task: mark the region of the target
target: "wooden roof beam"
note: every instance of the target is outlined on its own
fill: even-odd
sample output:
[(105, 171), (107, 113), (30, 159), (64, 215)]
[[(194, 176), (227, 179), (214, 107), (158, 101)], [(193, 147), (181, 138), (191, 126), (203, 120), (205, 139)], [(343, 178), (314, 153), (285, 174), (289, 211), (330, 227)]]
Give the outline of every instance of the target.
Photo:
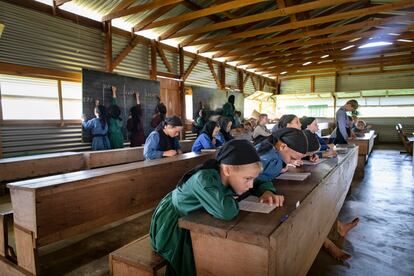
[(166, 25), (179, 23), (187, 21), (196, 19), (210, 15), (237, 8), (241, 7), (256, 4), (267, 0), (244, 0), (242, 1), (237, 0), (233, 1), (227, 2), (226, 3), (206, 8), (196, 11), (188, 13), (158, 21), (152, 23), (144, 29), (149, 29), (164, 26)]
[(218, 88), (221, 89), (222, 89), (222, 86), (218, 76), (216, 72), (215, 71), (214, 66), (212, 62), (213, 61), (209, 59), (208, 61), (207, 59), (207, 63), (209, 68), (216, 83)]
[(255, 22), (271, 19), (301, 12), (305, 11), (333, 5), (337, 2), (343, 3), (346, 2), (354, 2), (357, 0), (339, 0), (334, 3), (328, 0), (317, 0), (319, 1), (308, 2), (310, 3), (301, 4), (285, 8), (275, 10), (252, 15), (247, 16), (231, 20), (226, 21), (221, 23), (211, 24), (206, 26), (194, 28), (184, 31), (177, 33), (174, 37), (184, 36), (192, 34), (209, 32), (245, 24)]
[(183, 81), (185, 81), (187, 79), (191, 72), (195, 67), (199, 61), (199, 55), (196, 55), (195, 57), (185, 72), (183, 76)]
[(157, 9), (145, 18), (136, 24), (133, 28), (133, 32), (137, 32), (140, 31), (154, 21), (169, 11), (170, 11), (173, 5), (169, 5)]
[(132, 38), (128, 44), (117, 56), (112, 62), (112, 70), (114, 70), (126, 57), (135, 47), (139, 42), (143, 42), (143, 38), (141, 36), (135, 35), (134, 38)]
[(173, 68), (167, 58), (163, 50), (160, 46), (160, 43), (158, 42), (156, 42), (155, 45), (157, 52), (162, 60), (168, 71), (168, 72), (173, 73)]
[(112, 12), (104, 16), (103, 15), (102, 21), (106, 21), (125, 16), (134, 14), (148, 10), (149, 10), (166, 6), (182, 2), (184, 0), (154, 0), (154, 1), (144, 4), (136, 6), (126, 9), (119, 11)]
[(400, 1), (373, 7), (360, 9), (326, 16), (305, 20), (294, 22), (288, 24), (278, 25), (271, 27), (262, 28), (249, 31), (241, 32), (213, 38), (196, 41), (190, 45), (196, 45), (214, 43), (219, 43), (225, 40), (226, 41), (243, 38), (252, 37), (260, 35), (289, 30), (301, 28), (308, 26), (314, 25), (346, 19), (359, 16), (370, 15), (382, 12), (401, 9), (412, 7), (414, 7), (414, 1), (410, 0), (402, 0)]
[(73, 1), (71, 0), (55, 0), (53, 1), (56, 6), (60, 6), (68, 2)]

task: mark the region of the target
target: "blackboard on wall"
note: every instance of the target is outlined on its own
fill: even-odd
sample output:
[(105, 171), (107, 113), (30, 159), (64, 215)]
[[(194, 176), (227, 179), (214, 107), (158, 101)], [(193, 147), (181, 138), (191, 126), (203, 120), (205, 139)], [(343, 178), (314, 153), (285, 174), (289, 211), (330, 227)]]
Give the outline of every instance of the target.
[[(124, 137), (127, 141), (128, 135), (126, 125), (130, 108), (136, 104), (134, 93), (138, 92), (140, 96), (141, 107), (143, 111), (145, 135), (148, 135), (152, 130), (150, 123), (156, 106), (158, 102), (156, 98), (160, 96), (160, 85), (158, 81), (142, 79), (115, 74), (85, 69), (82, 69), (83, 113), (87, 120), (94, 118), (94, 114), (95, 100), (99, 100), (100, 104), (108, 108), (112, 103), (112, 86), (117, 86), (117, 103), (121, 110), (121, 115), (124, 125)], [(90, 141), (91, 139), (88, 131), (84, 131), (83, 136), (83, 141)]]
[(243, 119), (244, 103), (244, 97), (242, 93), (232, 92), (226, 92), (226, 91), (196, 86), (192, 86), (193, 112), (193, 118), (199, 117), (197, 113), (199, 108), (199, 103), (202, 102), (206, 110), (209, 112), (217, 110), (221, 110), (224, 104), (228, 101), (228, 97), (231, 95), (235, 95), (235, 109), (241, 112)]

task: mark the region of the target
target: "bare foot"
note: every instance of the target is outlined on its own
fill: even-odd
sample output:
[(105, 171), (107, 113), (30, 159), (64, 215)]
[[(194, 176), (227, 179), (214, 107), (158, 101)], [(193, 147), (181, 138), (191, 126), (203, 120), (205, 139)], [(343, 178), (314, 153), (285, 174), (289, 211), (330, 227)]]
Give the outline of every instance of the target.
[(326, 239), (323, 245), (324, 249), (334, 258), (339, 261), (343, 261), (347, 260), (351, 258), (351, 255), (342, 250), (335, 245), (331, 240), (327, 239)]
[(337, 223), (338, 225), (337, 230), (338, 232), (341, 237), (345, 237), (348, 232), (356, 226), (357, 226), (359, 222), (359, 218), (356, 218), (351, 221), (352, 222), (346, 223), (341, 223), (338, 219)]

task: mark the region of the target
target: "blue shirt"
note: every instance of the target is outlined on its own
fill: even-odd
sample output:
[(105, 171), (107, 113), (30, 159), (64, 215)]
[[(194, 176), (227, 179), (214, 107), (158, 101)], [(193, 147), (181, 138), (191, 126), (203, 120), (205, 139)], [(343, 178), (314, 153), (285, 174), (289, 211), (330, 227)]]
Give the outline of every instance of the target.
[(319, 151), (325, 151), (329, 149), (330, 149), (330, 148), (323, 138), (321, 138), (317, 133), (316, 135), (319, 141), (320, 145), (320, 147)]
[(348, 119), (346, 111), (344, 107), (342, 107), (344, 106), (340, 107), (336, 113), (336, 121), (337, 127), (341, 134), (344, 139), (347, 140), (348, 138), (348, 134), (346, 129), (348, 125)]
[(214, 145), (211, 140), (209, 136), (205, 133), (201, 133), (197, 138), (194, 143), (192, 147), (192, 152), (196, 152), (197, 153), (201, 152), (202, 149), (214, 149), (222, 145), (222, 143), (216, 136), (216, 144)]
[[(259, 154), (263, 169), (262, 171), (257, 178), (258, 179), (262, 181), (270, 181), (274, 180), (277, 176), (279, 176), (284, 166), (284, 162), (281, 156), (273, 146), (272, 148), (267, 151), (264, 153)], [(258, 148), (260, 144), (255, 146), (257, 150)], [(266, 140), (264, 143), (268, 143)]]
[[(145, 141), (144, 150), (144, 156), (145, 160), (150, 160), (162, 158), (163, 156), (164, 151), (161, 150), (159, 145), (160, 139), (160, 134), (156, 131), (152, 131)], [(174, 141), (175, 147), (177, 150), (181, 148), (177, 137), (174, 137)]]

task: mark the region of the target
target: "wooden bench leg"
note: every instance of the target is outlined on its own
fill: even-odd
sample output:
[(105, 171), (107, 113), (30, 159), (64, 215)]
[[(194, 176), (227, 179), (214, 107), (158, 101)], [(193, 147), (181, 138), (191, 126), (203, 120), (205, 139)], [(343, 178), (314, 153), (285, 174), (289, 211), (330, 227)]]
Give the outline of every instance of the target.
[(27, 230), (15, 224), (14, 227), (15, 236), (16, 244), (16, 249), (18, 265), (28, 271), (36, 275), (37, 273), (37, 254), (35, 236), (34, 238), (33, 232)]
[(10, 248), (8, 240), (8, 225), (13, 219), (13, 213), (12, 211), (8, 211), (8, 212), (0, 214), (0, 256), (5, 257), (9, 256), (8, 252), (10, 251), (9, 247)]

